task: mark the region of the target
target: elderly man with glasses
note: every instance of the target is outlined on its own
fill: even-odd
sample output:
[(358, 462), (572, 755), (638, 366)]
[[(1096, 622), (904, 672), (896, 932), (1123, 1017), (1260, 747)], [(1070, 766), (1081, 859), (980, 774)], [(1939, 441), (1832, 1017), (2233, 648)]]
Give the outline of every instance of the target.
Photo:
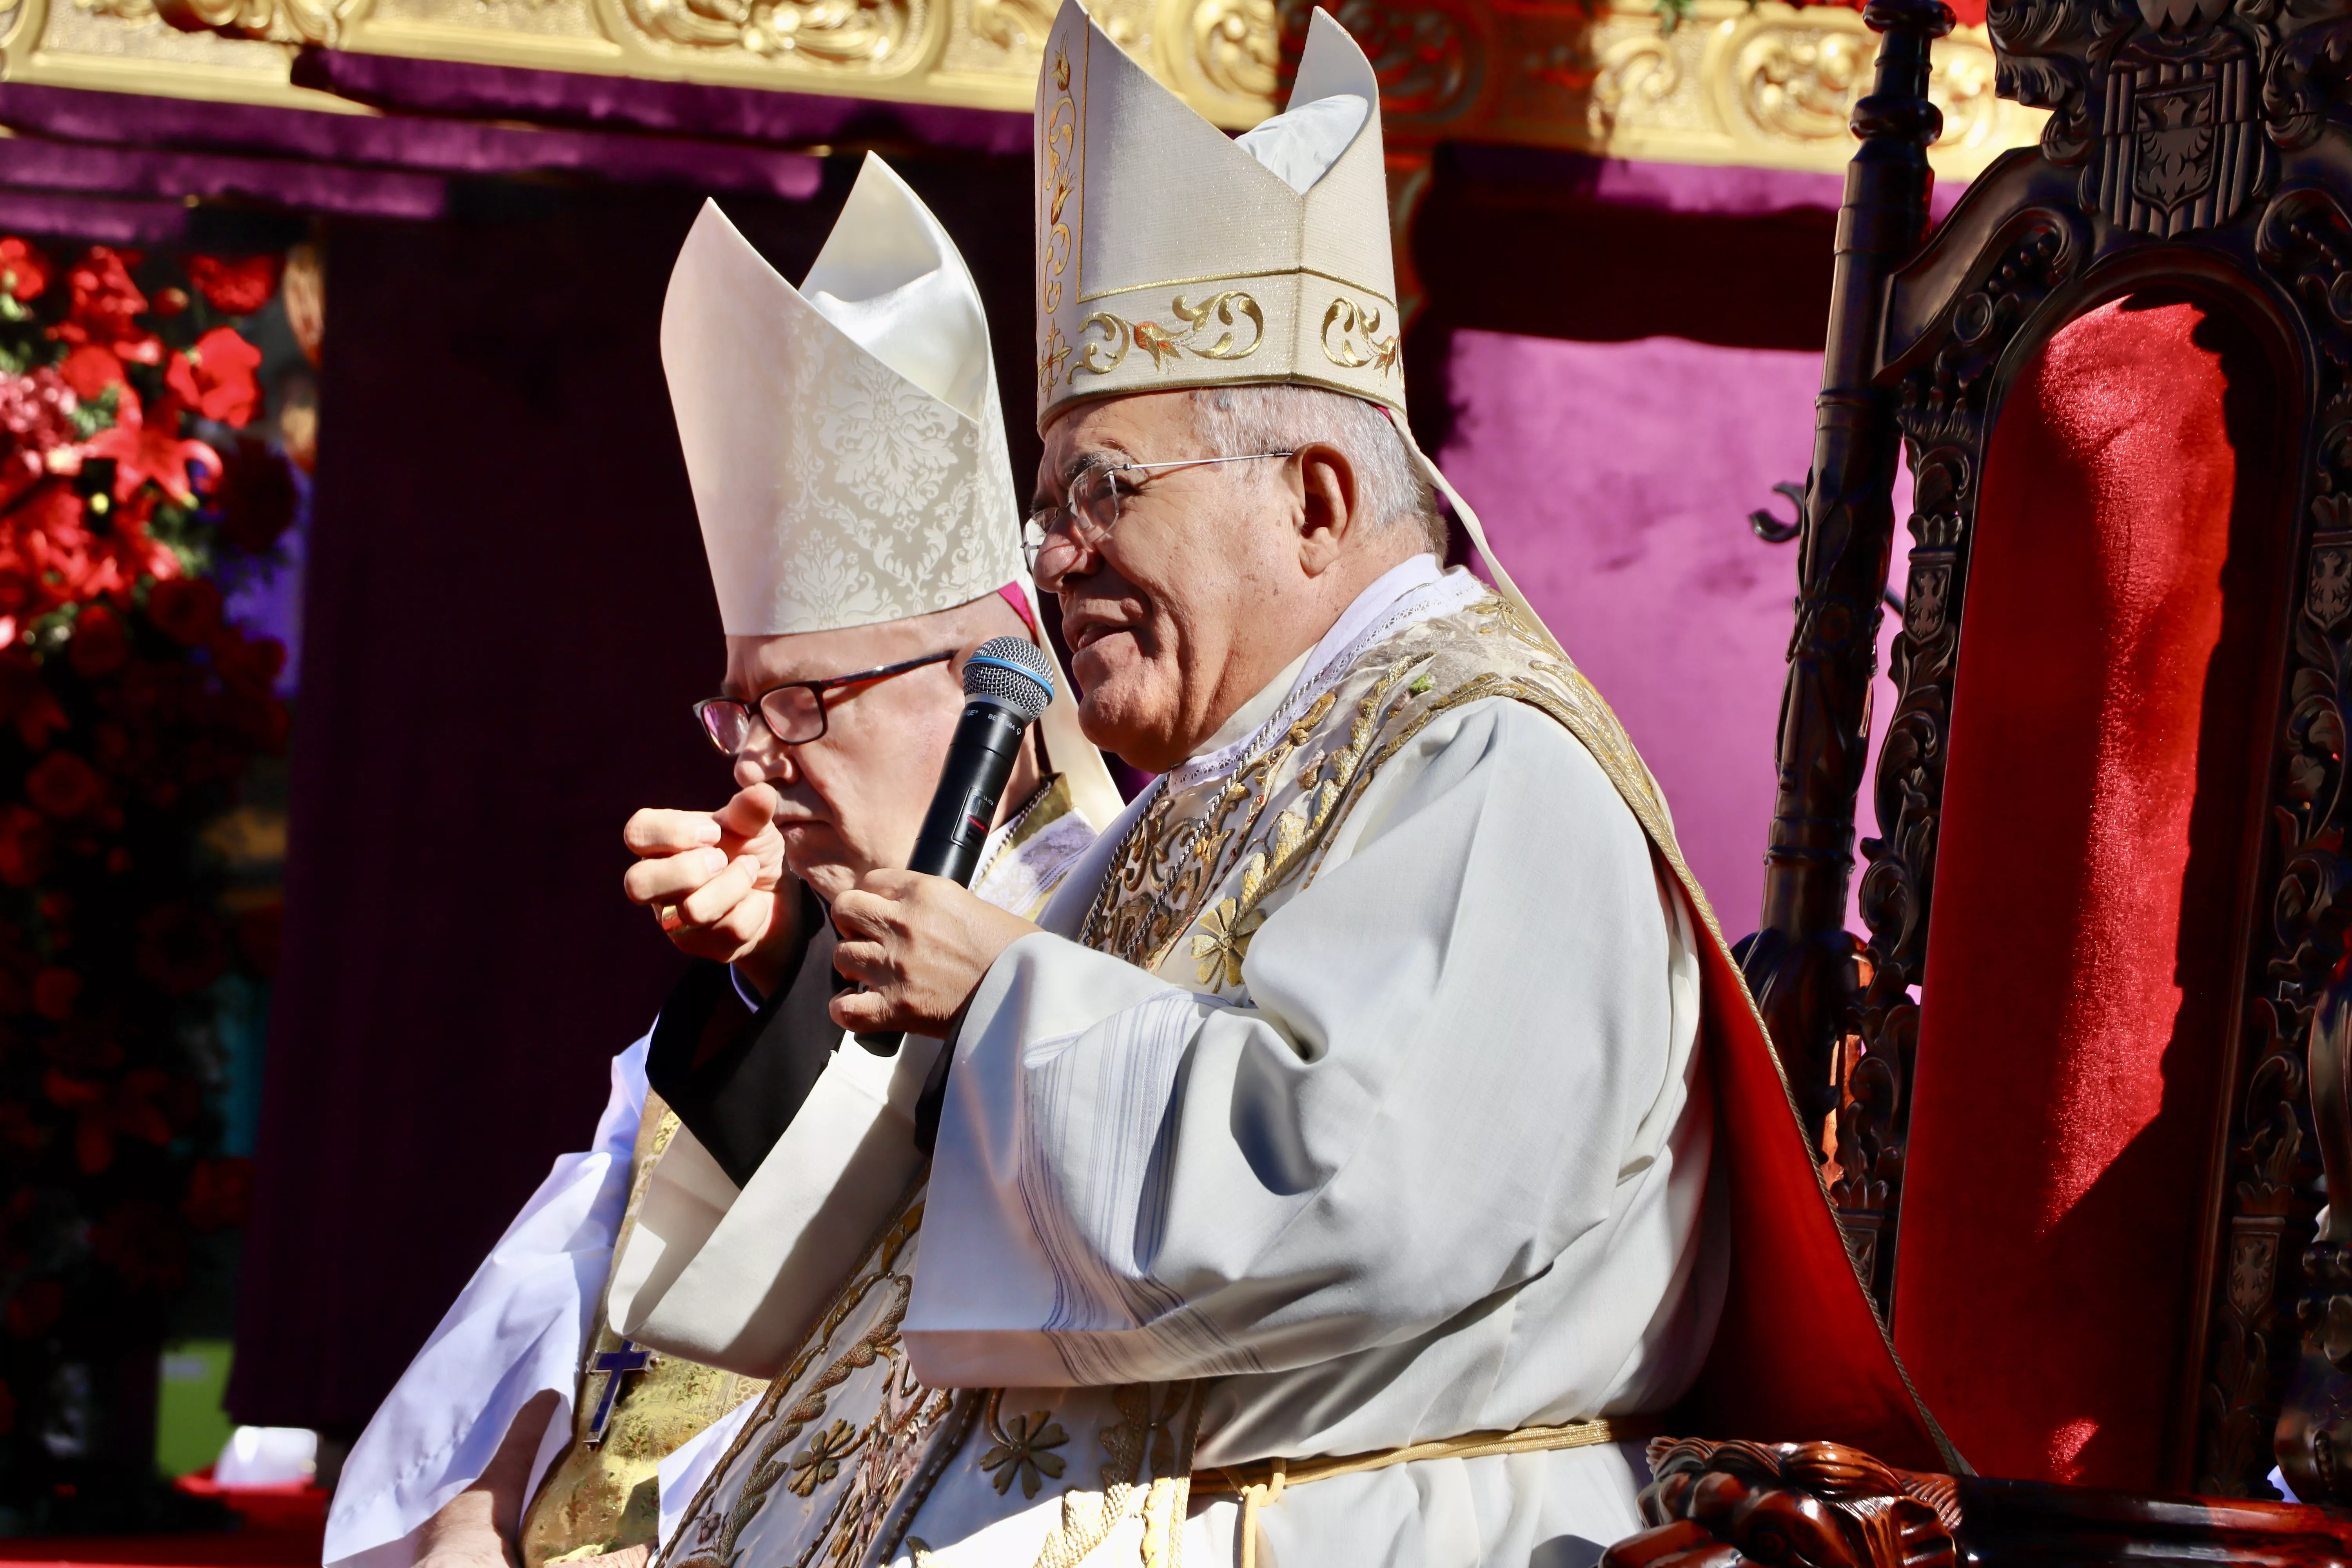
[[(532, 1568), (598, 1558), (641, 1563), (781, 1357), (663, 1354), (606, 1323), (615, 1244), (640, 1229), (682, 1237), (675, 1211), (645, 1209), (649, 1167), (692, 1168), (698, 1196), (726, 1205), (775, 1150), (787, 1164), (856, 1154), (858, 1131), (910, 1148), (908, 1104), (886, 1092), (891, 1073), (920, 1069), (845, 1040), (826, 1012), (839, 980), (825, 906), (868, 873), (906, 863), (964, 702), (958, 671), (975, 647), (998, 636), (1036, 636), (985, 326), (973, 284), (943, 230), (886, 165), (870, 159), (824, 252), (796, 291), (708, 204), (682, 251), (664, 314), (663, 353), (727, 639), (721, 693), (693, 705), (695, 721), (731, 769), (736, 793), (719, 811), (642, 810), (628, 821), (626, 890), (695, 963), (646, 1037), (614, 1060), (612, 1097), (591, 1152), (564, 1157), (485, 1261), (354, 1448), (334, 1500), (324, 1560), (382, 1568)], [(973, 886), (990, 906), (1031, 913), (1120, 803), (1065, 689), (1024, 739)]]
[[(1119, 1563), (1447, 1568), (1584, 1564), (1639, 1528), (1645, 1439), (1666, 1430), (1828, 1434), (1913, 1466), (1950, 1461), (1907, 1388), (1853, 1268), (1770, 1051), (1646, 770), (1603, 703), (1512, 588), (1458, 497), (1454, 508), (1496, 584), (1444, 566), (1434, 470), (1405, 434), (1376, 77), (1344, 29), (1314, 11), (1288, 111), (1233, 142), (1197, 118), (1070, 0), (1045, 42), (1035, 121), (1038, 414), (1045, 447), (1027, 533), (1038, 583), (1058, 597), (1088, 737), (1157, 776), (1032, 917), (992, 906), (944, 879), (877, 868), (833, 900), (843, 1026), (948, 1038), (926, 1089), (939, 1114), (927, 1179), (906, 1195), (879, 1182), (799, 1189), (798, 1206), (865, 1216), (872, 1241), (834, 1294), (793, 1293), (781, 1368), (668, 1547), (665, 1568), (794, 1568), (818, 1563), (977, 1568)], [(676, 1275), (707, 1318), (762, 1238), (738, 1229), (731, 1260), (705, 1252)], [(676, 1271), (650, 1245), (624, 1275)]]

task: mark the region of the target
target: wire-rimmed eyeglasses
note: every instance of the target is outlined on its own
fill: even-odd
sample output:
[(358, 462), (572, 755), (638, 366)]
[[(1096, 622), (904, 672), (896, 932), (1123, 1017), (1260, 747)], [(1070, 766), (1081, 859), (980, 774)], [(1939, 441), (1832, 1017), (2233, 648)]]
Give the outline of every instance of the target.
[(750, 703), (720, 696), (696, 702), (693, 710), (707, 736), (719, 752), (732, 758), (750, 742), (755, 716), (784, 745), (799, 745), (819, 739), (826, 732), (829, 719), (825, 693), (843, 688), (875, 682), (956, 658), (954, 649), (887, 666), (833, 678), (782, 684), (761, 692)]
[(1024, 548), (1032, 571), (1043, 586), (1059, 580), (1079, 552), (1095, 550), (1108, 538), (1119, 518), (1121, 495), (1135, 493), (1140, 481), (1124, 477), (1205, 466), (1295, 457), (1295, 448), (1250, 454), (1201, 458), (1150, 463), (1102, 463), (1084, 468), (1073, 479), (1064, 500), (1037, 506), (1024, 522)]

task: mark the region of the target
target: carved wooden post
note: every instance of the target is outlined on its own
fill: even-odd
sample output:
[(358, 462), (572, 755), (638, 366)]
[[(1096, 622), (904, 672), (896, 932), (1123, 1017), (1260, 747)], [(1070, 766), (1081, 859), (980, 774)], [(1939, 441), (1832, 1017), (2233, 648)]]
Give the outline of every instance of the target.
[(1813, 461), (1803, 510), (1800, 587), (1780, 729), (1778, 792), (1759, 934), (1745, 956), (1745, 972), (1794, 1082), (1813, 1138), (1835, 1103), (1834, 1056), (1853, 1012), (1853, 942), (1843, 926), (1853, 859), (1854, 806), (1868, 742), (1868, 698), (1894, 523), (1891, 495), (1898, 447), (1890, 395), (1873, 384), (1887, 277), (1917, 250), (1926, 229), (1931, 177), (1925, 151), (1941, 131), (1941, 115), (1927, 98), (1931, 44), (1954, 26), (1943, 0), (1870, 0), (1864, 19), (1882, 36), (1874, 92), (1856, 106), (1852, 122), (1863, 143), (1850, 164), (1837, 234), (1833, 291)]
[(2297, 1306), (2305, 1329), (2302, 1357), (2287, 1390), (2274, 1439), (2275, 1453), (2292, 1492), (2304, 1502), (2352, 1506), (2352, 979), (2334, 978), (2316, 1006), (2308, 1038), (2307, 1077), (2312, 1118), (2331, 1200), (2304, 1259), (2308, 1290)]

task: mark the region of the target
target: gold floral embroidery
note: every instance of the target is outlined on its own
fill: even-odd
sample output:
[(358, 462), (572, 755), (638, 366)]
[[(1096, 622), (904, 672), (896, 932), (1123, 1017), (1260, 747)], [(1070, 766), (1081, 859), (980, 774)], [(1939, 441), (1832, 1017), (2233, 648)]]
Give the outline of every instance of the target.
[[(1383, 374), (1396, 374), (1400, 363), (1401, 335), (1393, 331), (1384, 338), (1379, 335), (1383, 323), (1382, 312), (1378, 308), (1361, 307), (1345, 298), (1335, 298), (1326, 313), (1321, 325), (1320, 342), (1328, 359), (1336, 365), (1349, 369), (1371, 368)], [(1335, 329), (1339, 336), (1335, 345), (1333, 335)]]
[(1063, 1457), (1054, 1451), (1068, 1443), (1068, 1435), (1048, 1409), (1000, 1420), (1001, 1390), (990, 1394), (985, 1413), (986, 1428), (994, 1444), (979, 1459), (981, 1468), (991, 1475), (997, 1493), (1005, 1494), (1017, 1478), (1025, 1498), (1035, 1498), (1045, 1478), (1059, 1479), (1066, 1470)]
[[(1192, 786), (1182, 808), (1165, 784), (1119, 847), (1083, 929), (1087, 944), (1156, 971), (1182, 941), (1202, 985), (1226, 991), (1240, 984), (1242, 963), (1276, 894), (1307, 882), (1378, 770), (1445, 711), (1491, 696), (1526, 702), (1556, 719), (1587, 747), (1634, 811), (1712, 930), (1713, 919), (1681, 859), (1654, 784), (1605, 703), (1547, 637), (1499, 597), (1488, 596), (1455, 613), (1413, 626), (1365, 651), (1348, 676), (1221, 784)], [(1351, 696), (1345, 732), (1329, 734), (1328, 722), (1343, 690)]]
[(1076, 1568), (1128, 1519), (1140, 1517), (1145, 1526), (1141, 1554), (1147, 1568), (1174, 1568), (1187, 1501), (1194, 1437), (1198, 1424), (1197, 1384), (1190, 1382), (1163, 1385), (1128, 1384), (1111, 1391), (1121, 1421), (1100, 1435), (1107, 1455), (1099, 1473), (1099, 1490), (1073, 1487), (1062, 1495), (1060, 1522), (1040, 1548), (1034, 1568)]
[(1237, 899), (1227, 898), (1200, 920), (1200, 931), (1192, 937), (1192, 952), (1198, 963), (1199, 982), (1222, 988), (1239, 984), (1250, 940), (1265, 918), (1264, 910), (1255, 910), (1241, 914)]
[[(894, 1265), (919, 1230), (924, 1204), (914, 1201), (880, 1241), (867, 1267), (842, 1293), (795, 1358), (771, 1384), (761, 1403), (688, 1512), (695, 1519), (747, 1449), (757, 1445), (740, 1489), (713, 1531), (708, 1520), (695, 1534), (695, 1550), (676, 1559), (677, 1568), (735, 1568), (740, 1536), (766, 1505), (770, 1496), (796, 1468), (783, 1455), (803, 1430), (824, 1416), (830, 1396), (854, 1372), (900, 1357), (898, 1332), (911, 1289), (911, 1275), (894, 1271)], [(887, 1292), (885, 1303), (870, 1327), (803, 1386), (803, 1380), (855, 1311), (877, 1291)], [(946, 1415), (947, 1400), (908, 1379), (905, 1383), (919, 1415), (929, 1411), (929, 1426)], [(845, 1491), (820, 1539), (831, 1535), (850, 1496)], [(812, 1479), (803, 1496), (812, 1496), (828, 1477)], [(881, 1423), (892, 1415), (887, 1383)], [(676, 1544), (682, 1553), (688, 1543), (683, 1533)], [(803, 1564), (814, 1555), (814, 1544)]]
[[(1109, 311), (1096, 311), (1081, 323), (1081, 332), (1100, 331), (1101, 341), (1085, 342), (1083, 353), (1068, 374), (1072, 382), (1080, 371), (1105, 375), (1123, 363), (1131, 350), (1142, 350), (1159, 369), (1188, 353), (1201, 359), (1225, 361), (1246, 359), (1264, 342), (1265, 324), (1262, 310), (1251, 295), (1230, 289), (1212, 296), (1195, 304), (1178, 295), (1170, 307), (1180, 326), (1164, 327), (1150, 320), (1132, 322)], [(1244, 320), (1253, 331), (1246, 343), (1238, 341), (1236, 330)], [(1213, 342), (1202, 342), (1212, 332), (1218, 332)]]
[(790, 1491), (805, 1498), (813, 1495), (817, 1487), (836, 1478), (843, 1459), (855, 1453), (864, 1444), (866, 1435), (853, 1427), (847, 1420), (838, 1419), (814, 1437), (808, 1447), (790, 1462), (791, 1477), (787, 1483)]

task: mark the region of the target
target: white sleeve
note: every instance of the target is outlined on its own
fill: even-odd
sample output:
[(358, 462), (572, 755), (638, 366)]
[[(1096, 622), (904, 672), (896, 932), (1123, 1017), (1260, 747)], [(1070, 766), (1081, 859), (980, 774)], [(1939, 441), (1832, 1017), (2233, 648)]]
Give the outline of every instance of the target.
[(931, 1176), (923, 1247), (903, 1332), (917, 1374), (932, 1384), (1099, 1384), (1279, 1371), (1416, 1337), (1552, 1270), (1610, 1257), (1681, 1113), (1695, 1018), (1696, 974), (1677, 975), (1666, 902), (1644, 834), (1588, 752), (1550, 720), (1511, 701), (1471, 705), (1431, 726), (1356, 807), (1362, 837), (1258, 929), (1243, 966), (1248, 1001), (1237, 1006), (1048, 933), (1024, 938), (1001, 957), (974, 995), (950, 1080)]
[(626, 1207), (632, 1155), (647, 1094), (645, 1062), (648, 1040), (640, 1039), (613, 1061), (611, 1092), (590, 1152), (562, 1155), (472, 1277), (362, 1433), (345, 1463), (330, 1513), (322, 1556), (327, 1568), (406, 1568), (415, 1561), (417, 1530), (488, 1468), (520, 1410), (542, 1390), (556, 1393), (558, 1405), (534, 1463), (526, 1497), (572, 1436), (572, 1404), (615, 1236)]

